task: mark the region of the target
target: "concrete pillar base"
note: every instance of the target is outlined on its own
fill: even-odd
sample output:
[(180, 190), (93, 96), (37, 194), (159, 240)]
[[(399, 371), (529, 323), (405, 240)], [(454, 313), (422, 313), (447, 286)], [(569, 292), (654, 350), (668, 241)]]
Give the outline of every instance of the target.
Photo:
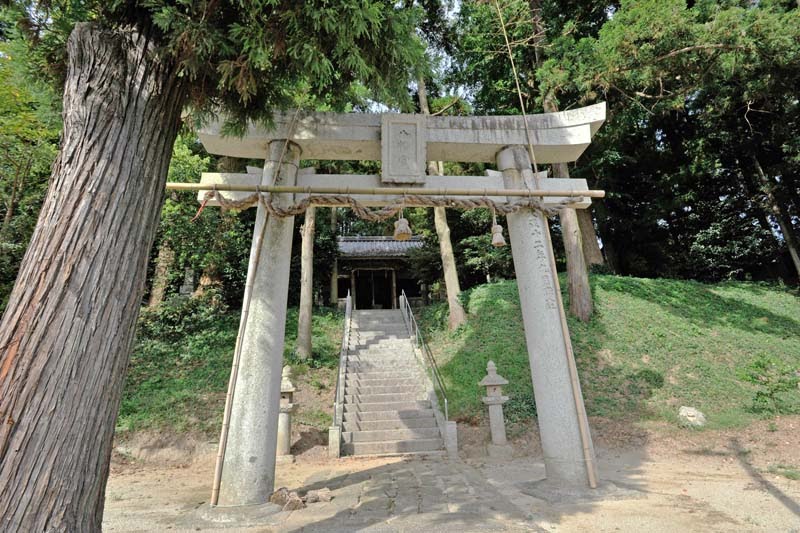
[(341, 451), (341, 428), (337, 426), (333, 426), (329, 428), (328, 443), (328, 456), (331, 458), (339, 458)]
[(487, 444), (487, 453), (490, 458), (495, 459), (501, 459), (506, 460), (511, 459), (513, 454), (513, 450), (511, 446), (507, 444), (502, 445), (494, 444)]
[(458, 456), (458, 447), (457, 424), (455, 421), (446, 421), (444, 428), (444, 442), (446, 451), (451, 458), (454, 458)]

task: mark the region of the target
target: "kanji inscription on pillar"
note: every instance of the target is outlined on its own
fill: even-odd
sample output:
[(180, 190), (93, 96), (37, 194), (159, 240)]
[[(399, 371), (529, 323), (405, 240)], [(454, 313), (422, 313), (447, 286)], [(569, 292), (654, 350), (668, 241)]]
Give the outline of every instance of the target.
[(385, 183), (417, 183), (424, 182), (426, 155), (426, 140), (425, 115), (397, 114), (385, 114), (381, 116), (382, 122), (381, 134), (382, 164), (381, 180)]

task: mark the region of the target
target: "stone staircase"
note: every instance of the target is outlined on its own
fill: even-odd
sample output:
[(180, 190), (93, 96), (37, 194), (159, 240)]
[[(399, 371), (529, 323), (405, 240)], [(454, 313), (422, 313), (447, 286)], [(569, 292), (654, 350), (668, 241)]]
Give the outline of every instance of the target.
[(343, 401), (342, 455), (360, 455), (430, 453), (443, 453), (444, 443), (429, 397), (428, 381), (415, 357), (413, 344), (399, 310), (370, 310), (366, 311), (353, 311), (344, 377), (345, 381)]

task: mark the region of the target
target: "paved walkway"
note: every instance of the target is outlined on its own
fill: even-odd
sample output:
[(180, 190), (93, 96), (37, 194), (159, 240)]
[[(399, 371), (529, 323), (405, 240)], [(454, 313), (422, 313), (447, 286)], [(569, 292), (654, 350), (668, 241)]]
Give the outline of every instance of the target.
[(202, 531), (223, 528), (227, 531), (333, 532), (358, 531), (378, 532), (429, 531), (538, 531), (531, 517), (515, 506), (474, 468), (460, 461), (439, 457), (409, 459), (410, 458), (348, 459), (333, 463), (279, 465), (279, 483), (303, 494), (309, 490), (327, 487), (333, 492), (333, 501), (309, 504), (304, 510), (283, 512), (271, 505), (254, 507), (243, 511), (209, 510), (206, 502), (210, 477), (198, 475), (195, 481), (189, 472), (178, 469), (154, 471), (152, 478), (146, 470), (113, 476), (108, 487), (104, 531), (114, 532), (155, 531)]
[(781, 531), (800, 533), (800, 482), (765, 473), (751, 466), (747, 456), (730, 447), (698, 451), (691, 447), (649, 456), (640, 449), (600, 454), (600, 477), (604, 485), (589, 498), (575, 498), (538, 485), (545, 472), (540, 458), (517, 458), (505, 463), (468, 463), (445, 458), (350, 458), (337, 461), (303, 461), (278, 467), (278, 483), (302, 494), (313, 489), (330, 488), (334, 497), (331, 502), (309, 504), (306, 509), (284, 512), (272, 505), (210, 511), (207, 504), (214, 457), (208, 454), (188, 468), (154, 468), (126, 469), (111, 476), (107, 490), (104, 532), (196, 531), (289, 532), (494, 532), (520, 531), (609, 532), (722, 532)]

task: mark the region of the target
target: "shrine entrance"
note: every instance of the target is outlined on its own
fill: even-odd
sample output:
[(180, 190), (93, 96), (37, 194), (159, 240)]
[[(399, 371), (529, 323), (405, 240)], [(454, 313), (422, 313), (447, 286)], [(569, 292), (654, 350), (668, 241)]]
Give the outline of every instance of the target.
[[(204, 204), (240, 209), (257, 207), (240, 330), (235, 349), (211, 504), (241, 505), (266, 503), (274, 488), (280, 390), (294, 217), (314, 206), (350, 207), (361, 218), (377, 222), (397, 217), (396, 234), (401, 241), (411, 236), (401, 210), (405, 207), (443, 207), (459, 209), (489, 209), (494, 215), (506, 216), (518, 285), (547, 480), (561, 487), (596, 487), (597, 477), (595, 457), (563, 307), (547, 219), (565, 209), (582, 209), (605, 192), (589, 190), (585, 180), (548, 178), (546, 172), (538, 172), (537, 164), (575, 162), (605, 119), (605, 103), (588, 107), (530, 116), (455, 117), (394, 114), (290, 113), (276, 116), (273, 130), (251, 127), (241, 139), (223, 135), (222, 123), (212, 124), (200, 131), (200, 139), (210, 154), (265, 161), (263, 169), (248, 168), (246, 173), (204, 173), (200, 184), (167, 184), (171, 190), (199, 190), (198, 199)], [(310, 168), (299, 169), (301, 159), (332, 160), (381, 160), (381, 175), (320, 175)], [(386, 306), (386, 287), (391, 281), (367, 266), (353, 277), (357, 303)], [(427, 160), (494, 163), (498, 170), (488, 170), (484, 176), (426, 176)], [(337, 404), (331, 429), (331, 447), (339, 445), (343, 412)], [(336, 400), (343, 397), (344, 381), (338, 381)], [(496, 225), (491, 229), (494, 236), (503, 229)]]
[(393, 284), (394, 271), (385, 269), (372, 269), (368, 270), (357, 270), (353, 272), (355, 295), (354, 309), (360, 310), (379, 309), (394, 309), (397, 307), (396, 286), (396, 280)]

